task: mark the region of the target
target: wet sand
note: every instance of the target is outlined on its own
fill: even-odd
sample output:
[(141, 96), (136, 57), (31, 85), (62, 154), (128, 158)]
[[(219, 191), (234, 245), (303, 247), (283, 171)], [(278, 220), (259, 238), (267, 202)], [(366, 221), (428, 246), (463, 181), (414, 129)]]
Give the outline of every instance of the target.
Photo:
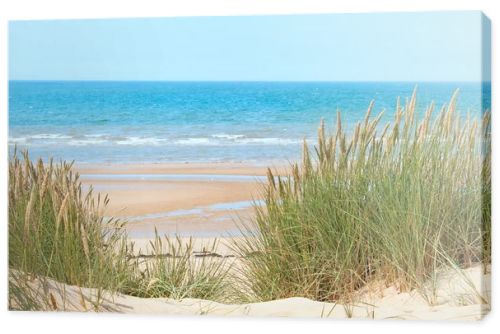
[[(108, 194), (110, 201), (105, 211), (105, 215), (122, 218), (128, 221), (126, 228), (131, 238), (152, 238), (155, 227), (160, 234), (200, 237), (227, 236), (239, 233), (239, 224), (247, 223), (253, 214), (252, 205), (262, 199), (262, 188), (267, 168), (262, 165), (252, 165), (239, 163), (171, 164), (125, 164), (81, 165), (75, 166), (81, 177), (83, 185), (87, 189), (91, 184), (95, 193)], [(278, 168), (281, 174), (285, 172), (284, 168)]]
[(224, 175), (244, 175), (265, 176), (268, 167), (274, 170), (276, 169), (282, 173), (286, 171), (287, 162), (275, 162), (252, 164), (248, 163), (228, 162), (198, 163), (189, 163), (130, 163), (122, 164), (104, 163), (100, 164), (82, 163), (74, 167), (83, 174), (98, 174), (102, 173), (109, 174), (135, 174), (139, 173), (152, 174), (201, 174)]

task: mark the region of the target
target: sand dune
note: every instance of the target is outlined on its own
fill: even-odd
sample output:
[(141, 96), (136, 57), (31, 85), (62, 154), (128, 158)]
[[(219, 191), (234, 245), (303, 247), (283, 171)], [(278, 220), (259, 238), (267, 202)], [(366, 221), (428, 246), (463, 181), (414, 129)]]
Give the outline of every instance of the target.
[(318, 302), (299, 297), (265, 302), (244, 304), (224, 304), (206, 300), (192, 299), (175, 300), (166, 298), (145, 299), (119, 294), (112, 295), (108, 292), (104, 292), (97, 307), (96, 301), (97, 291), (93, 289), (83, 288), (58, 283), (52, 280), (33, 280), (30, 284), (33, 289), (40, 292), (44, 291), (53, 297), (46, 301), (46, 309), (54, 311), (74, 311), (79, 312), (92, 311), (107, 312), (176, 315), (244, 316), (269, 317), (287, 317), (332, 318), (343, 319), (347, 318), (370, 319), (453, 320), (481, 320), (490, 310), (489, 297), (491, 293), (490, 274), (483, 274), (484, 268), (477, 266), (463, 271), (450, 271), (442, 274), (437, 282), (436, 299), (430, 304), (422, 295), (420, 290), (400, 294), (394, 286), (379, 290), (372, 290), (360, 297), (358, 302), (351, 305)]

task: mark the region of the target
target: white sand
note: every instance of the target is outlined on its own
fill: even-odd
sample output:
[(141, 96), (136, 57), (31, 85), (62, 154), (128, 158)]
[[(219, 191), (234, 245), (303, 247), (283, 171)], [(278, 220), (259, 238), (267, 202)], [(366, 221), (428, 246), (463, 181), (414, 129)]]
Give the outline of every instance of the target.
[[(429, 304), (419, 291), (400, 293), (393, 287), (381, 289), (364, 294), (354, 306), (318, 302), (303, 298), (292, 298), (260, 303), (227, 305), (205, 300), (187, 299), (179, 301), (166, 298), (147, 299), (118, 294), (113, 296), (105, 292), (99, 306), (99, 311), (127, 313), (178, 315), (248, 316), (297, 317), (311, 317), (383, 319), (460, 320), (480, 320), (489, 312), (491, 289), (489, 274), (484, 275), (482, 267), (477, 266), (460, 272), (453, 270), (442, 274), (436, 281), (435, 297)], [(59, 311), (96, 311), (91, 301), (96, 299), (96, 290), (65, 285), (49, 280), (42, 282), (35, 280), (30, 285), (35, 289), (44, 290), (51, 293), (55, 300), (48, 302), (47, 310), (53, 310), (54, 306)]]

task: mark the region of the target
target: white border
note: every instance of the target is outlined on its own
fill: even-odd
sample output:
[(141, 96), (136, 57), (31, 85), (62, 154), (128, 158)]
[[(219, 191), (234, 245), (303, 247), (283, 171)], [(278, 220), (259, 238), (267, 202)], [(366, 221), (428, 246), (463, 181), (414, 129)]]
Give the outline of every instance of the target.
[[(448, 326), (451, 334), (475, 331), (492, 331), (500, 322), (498, 307), (499, 294), (493, 281), (493, 312), (480, 323), (463, 323), (396, 321), (330, 321), (295, 319), (223, 318), (148, 316), (128, 316), (108, 314), (53, 314), (15, 313), (6, 311), (7, 269), (7, 133), (8, 126), (7, 113), (7, 20), (45, 19), (194, 16), (324, 13), (375, 12), (456, 10), (481, 10), (492, 20), (493, 56), (495, 60), (495, 39), (498, 34), (497, 23), (500, 19), (499, 1), (477, 0), (422, 0), (418, 1), (400, 0), (360, 0), (342, 1), (310, 0), (188, 0), (181, 1), (139, 0), (42, 0), (5, 0), (0, 3), (0, 95), (0, 222), (0, 271), (0, 310), (0, 324), (3, 333), (45, 333), (91, 333), (95, 331), (99, 333), (184, 333), (188, 332), (207, 333), (229, 332), (234, 333), (317, 333), (346, 332), (385, 333), (392, 332), (419, 333), (423, 331), (445, 331)], [(499, 241), (499, 230), (494, 226), (500, 215), (500, 203), (498, 174), (495, 167), (499, 166), (499, 118), (495, 114), (499, 89), (496, 83), (500, 72), (493, 64), (493, 178), (493, 220), (494, 252)], [(493, 277), (498, 278), (498, 251), (493, 258)]]

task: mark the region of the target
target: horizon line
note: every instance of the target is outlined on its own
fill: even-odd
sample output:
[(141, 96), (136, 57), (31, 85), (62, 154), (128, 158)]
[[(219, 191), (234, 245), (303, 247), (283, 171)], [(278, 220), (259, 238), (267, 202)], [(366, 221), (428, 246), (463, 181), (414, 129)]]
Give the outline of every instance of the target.
[(164, 79), (166, 80), (156, 79), (8, 79), (8, 82), (148, 82), (193, 83), (491, 83), (491, 80), (174, 80)]

